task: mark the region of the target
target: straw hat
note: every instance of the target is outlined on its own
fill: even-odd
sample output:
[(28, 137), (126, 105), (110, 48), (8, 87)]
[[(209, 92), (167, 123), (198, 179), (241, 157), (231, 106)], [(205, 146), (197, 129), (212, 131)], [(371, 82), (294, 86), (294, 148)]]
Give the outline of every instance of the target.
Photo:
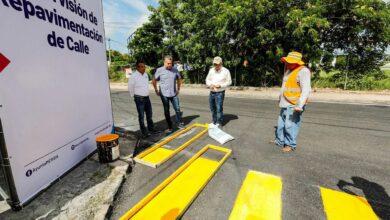
[(282, 62), (292, 64), (297, 64), (302, 65), (306, 64), (302, 61), (302, 54), (298, 52), (290, 52), (287, 57), (282, 57), (281, 60)]

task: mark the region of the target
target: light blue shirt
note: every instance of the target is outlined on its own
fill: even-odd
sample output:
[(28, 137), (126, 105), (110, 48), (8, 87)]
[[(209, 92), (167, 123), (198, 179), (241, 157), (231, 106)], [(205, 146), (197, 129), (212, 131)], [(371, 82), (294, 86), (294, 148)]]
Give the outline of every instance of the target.
[(181, 78), (179, 71), (174, 67), (173, 66), (171, 70), (166, 69), (164, 66), (157, 69), (155, 74), (154, 77), (158, 82), (159, 80), (159, 85), (161, 94), (166, 97), (172, 97), (176, 96), (176, 80)]

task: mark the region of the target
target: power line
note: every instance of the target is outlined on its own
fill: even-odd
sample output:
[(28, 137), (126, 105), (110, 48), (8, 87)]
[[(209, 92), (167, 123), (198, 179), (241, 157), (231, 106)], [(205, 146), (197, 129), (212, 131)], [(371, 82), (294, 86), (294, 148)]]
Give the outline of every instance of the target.
[(116, 44), (121, 46), (122, 47), (127, 49), (129, 54), (130, 54), (130, 52), (128, 46), (126, 45), (122, 42), (114, 40), (110, 38), (108, 38), (107, 41), (108, 41), (109, 51), (111, 51), (111, 42), (116, 43)]

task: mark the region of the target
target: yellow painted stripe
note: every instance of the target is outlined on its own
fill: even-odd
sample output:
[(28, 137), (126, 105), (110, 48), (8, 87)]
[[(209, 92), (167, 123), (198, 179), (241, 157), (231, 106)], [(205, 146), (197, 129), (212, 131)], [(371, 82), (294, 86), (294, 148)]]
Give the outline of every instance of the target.
[[(205, 134), (208, 130), (207, 124), (194, 124), (190, 126), (173, 134), (166, 139), (154, 145), (140, 154), (134, 158), (136, 162), (149, 166), (156, 168), (177, 154), (186, 148), (195, 141)], [(204, 128), (197, 133), (189, 140), (174, 150), (170, 150), (165, 148), (163, 146), (172, 141), (179, 136), (188, 132), (192, 129), (197, 127)]]
[[(231, 153), (231, 150), (210, 145), (207, 145), (158, 186), (153, 190), (144, 198), (120, 218), (121, 220), (134, 219), (152, 220), (155, 219), (175, 219), (183, 215), (185, 211), (217, 171), (221, 165), (225, 162)], [(217, 161), (212, 160), (201, 157), (209, 149), (218, 150), (225, 154), (221, 160)]]
[(321, 194), (326, 215), (328, 220), (348, 220), (365, 219), (363, 220), (380, 219), (376, 215), (372, 209), (370, 205), (365, 198), (333, 190), (320, 187)]
[(251, 219), (272, 220), (280, 220), (282, 213), (282, 181), (280, 177), (275, 176), (254, 171), (249, 171), (245, 179), (237, 197), (236, 201), (229, 219), (232, 220), (239, 220), (243, 219), (247, 220)]
[(173, 150), (171, 150), (164, 148), (159, 148), (157, 149), (151, 153), (145, 156), (143, 159), (145, 161), (152, 164), (155, 164), (161, 161), (161, 158), (165, 158), (171, 156), (173, 154)]
[(202, 158), (199, 158), (183, 172), (162, 191), (139, 212), (130, 219), (176, 219), (183, 211), (189, 202), (190, 203), (193, 197), (213, 173), (213, 171), (217, 168), (218, 164), (217, 162)]

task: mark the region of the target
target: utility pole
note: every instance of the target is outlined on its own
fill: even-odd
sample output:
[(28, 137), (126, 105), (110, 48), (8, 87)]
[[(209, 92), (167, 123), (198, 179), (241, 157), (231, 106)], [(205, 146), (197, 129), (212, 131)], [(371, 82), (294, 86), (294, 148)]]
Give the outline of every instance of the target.
[(348, 74), (349, 70), (349, 52), (346, 57), (346, 66), (345, 77), (344, 86), (344, 90), (347, 90)]
[(131, 33), (127, 39), (127, 46), (129, 55), (132, 55), (132, 52), (130, 48), (129, 49), (129, 44), (133, 38), (134, 35), (136, 31), (132, 32), (134, 33)]
[(111, 40), (112, 39), (108, 38), (108, 42), (109, 56), (109, 67), (111, 64)]

